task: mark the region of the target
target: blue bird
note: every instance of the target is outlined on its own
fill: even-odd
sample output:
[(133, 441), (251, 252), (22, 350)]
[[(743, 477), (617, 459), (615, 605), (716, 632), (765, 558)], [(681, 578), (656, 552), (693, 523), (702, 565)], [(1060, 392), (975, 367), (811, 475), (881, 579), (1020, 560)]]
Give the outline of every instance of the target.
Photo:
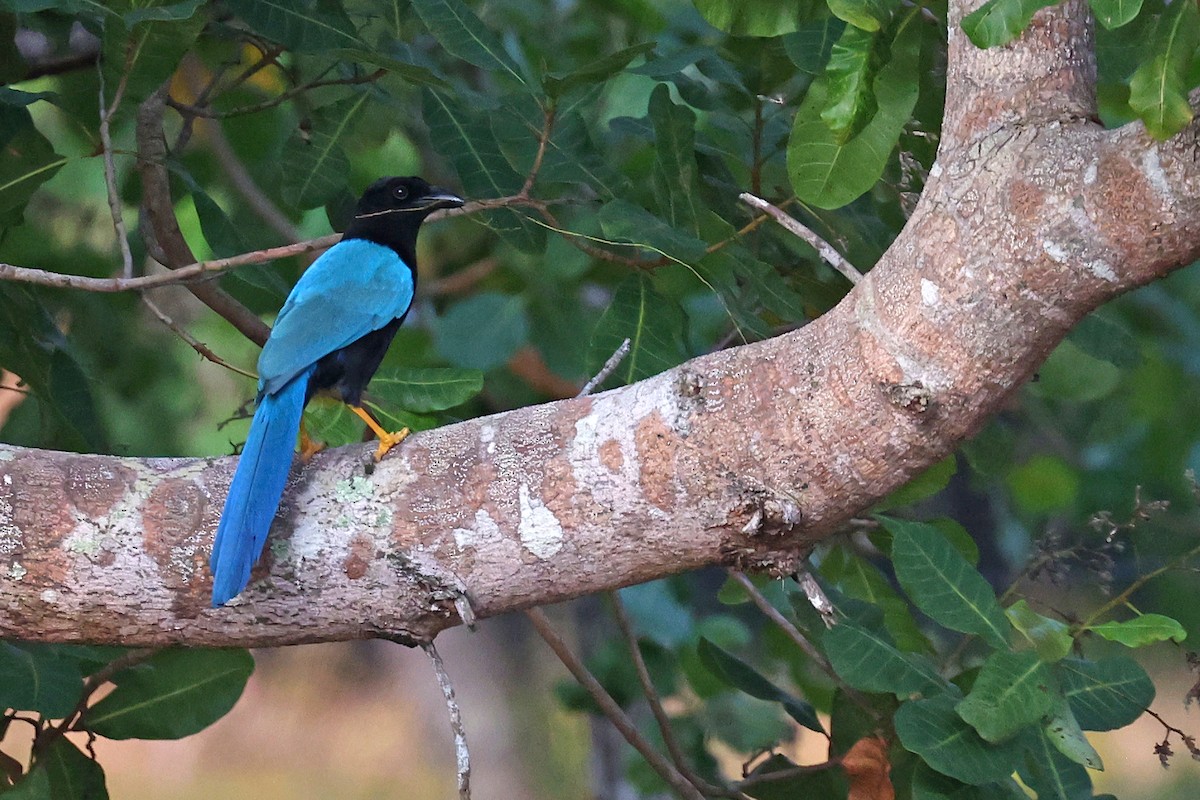
[(305, 405), (319, 391), (337, 396), (365, 421), (380, 440), (376, 461), (408, 434), (407, 430), (387, 433), (361, 406), (362, 393), (379, 365), (411, 305), (416, 283), (416, 239), (421, 222), (435, 209), (462, 207), (464, 200), (417, 177), (389, 177), (378, 180), (365, 190), (342, 239), (309, 266), (292, 290), (259, 357), (257, 406), (217, 531), (210, 562), (213, 577), (212, 606), (222, 605), (245, 589), (253, 564), (261, 554), (286, 483)]

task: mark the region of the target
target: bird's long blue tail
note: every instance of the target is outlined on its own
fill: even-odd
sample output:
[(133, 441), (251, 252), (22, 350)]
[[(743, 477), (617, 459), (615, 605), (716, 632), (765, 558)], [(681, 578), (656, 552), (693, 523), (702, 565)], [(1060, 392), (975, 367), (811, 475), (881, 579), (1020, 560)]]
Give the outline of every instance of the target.
[(233, 478), (215, 539), (210, 562), (213, 578), (212, 606), (221, 606), (242, 591), (248, 582), (253, 564), (261, 553), (287, 481), (305, 401), (306, 390), (311, 368), (298, 375), (274, 394), (265, 394), (261, 397)]

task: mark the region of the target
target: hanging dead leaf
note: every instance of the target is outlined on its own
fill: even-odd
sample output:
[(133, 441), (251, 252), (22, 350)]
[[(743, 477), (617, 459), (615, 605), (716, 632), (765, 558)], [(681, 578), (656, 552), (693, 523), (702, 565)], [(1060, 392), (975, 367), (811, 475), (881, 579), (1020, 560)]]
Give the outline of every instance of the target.
[(890, 779), (890, 762), (888, 758), (888, 746), (886, 741), (877, 737), (862, 738), (854, 744), (842, 759), (842, 766), (850, 781), (848, 800), (895, 800), (895, 791)]

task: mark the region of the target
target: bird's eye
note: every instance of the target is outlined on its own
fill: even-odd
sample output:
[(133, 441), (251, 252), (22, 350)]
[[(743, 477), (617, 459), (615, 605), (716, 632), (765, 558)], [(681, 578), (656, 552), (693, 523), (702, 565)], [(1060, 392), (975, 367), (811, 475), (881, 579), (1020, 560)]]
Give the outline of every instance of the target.
[(393, 195), (396, 200), (407, 200), (409, 193), (407, 186), (400, 185), (393, 188)]

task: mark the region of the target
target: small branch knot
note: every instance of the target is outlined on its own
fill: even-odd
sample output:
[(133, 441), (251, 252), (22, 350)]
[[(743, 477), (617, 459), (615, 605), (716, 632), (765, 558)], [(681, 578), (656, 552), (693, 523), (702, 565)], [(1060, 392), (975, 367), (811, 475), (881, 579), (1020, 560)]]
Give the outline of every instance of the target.
[(896, 407), (915, 415), (924, 415), (931, 409), (934, 403), (932, 392), (919, 381), (915, 381), (911, 383), (881, 383), (880, 388), (889, 402)]

